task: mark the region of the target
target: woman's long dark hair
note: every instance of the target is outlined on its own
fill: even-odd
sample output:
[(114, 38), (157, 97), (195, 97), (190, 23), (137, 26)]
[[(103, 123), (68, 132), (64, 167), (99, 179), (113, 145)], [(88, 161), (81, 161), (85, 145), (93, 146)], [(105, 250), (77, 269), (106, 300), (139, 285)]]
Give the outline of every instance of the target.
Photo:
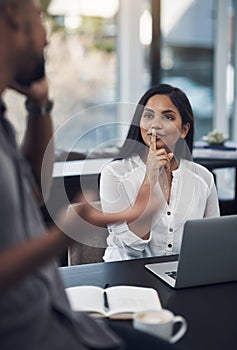
[(145, 106), (150, 98), (155, 95), (165, 95), (169, 96), (172, 102), (176, 107), (181, 115), (182, 121), (182, 126), (189, 122), (190, 127), (189, 131), (184, 139), (179, 139), (176, 145), (175, 152), (175, 156), (178, 158), (191, 159), (192, 149), (193, 149), (194, 127), (194, 120), (192, 108), (190, 103), (185, 93), (180, 89), (167, 84), (160, 84), (150, 88), (141, 98), (137, 106), (125, 141), (115, 159), (122, 159), (131, 157), (133, 155), (139, 154), (142, 159), (147, 151), (147, 146), (143, 141), (140, 129), (140, 122)]

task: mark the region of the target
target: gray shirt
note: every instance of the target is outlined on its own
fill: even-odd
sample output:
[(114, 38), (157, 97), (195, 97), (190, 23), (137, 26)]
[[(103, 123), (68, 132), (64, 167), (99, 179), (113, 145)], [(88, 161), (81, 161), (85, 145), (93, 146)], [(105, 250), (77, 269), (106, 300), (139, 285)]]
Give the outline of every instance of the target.
[[(7, 290), (0, 298), (0, 350), (21, 348), (27, 350), (44, 349), (56, 350), (70, 348), (70, 350), (77, 349), (87, 349), (91, 347), (96, 348), (113, 348), (119, 344), (118, 339), (107, 329), (102, 321), (95, 321), (84, 314), (77, 314), (71, 311), (58, 271), (56, 263), (53, 261), (37, 270), (17, 283), (13, 288)], [(33, 178), (29, 165), (17, 147), (12, 127), (3, 115), (3, 110), (0, 114), (0, 218), (1, 225), (0, 246), (0, 252), (40, 235), (45, 231), (43, 221), (32, 193)]]

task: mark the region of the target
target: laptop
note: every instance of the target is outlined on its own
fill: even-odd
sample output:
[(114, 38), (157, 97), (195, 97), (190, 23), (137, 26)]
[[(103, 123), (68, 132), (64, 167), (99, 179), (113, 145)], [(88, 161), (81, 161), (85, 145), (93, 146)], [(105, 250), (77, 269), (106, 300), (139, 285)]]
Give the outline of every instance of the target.
[(190, 220), (185, 223), (184, 228), (181, 248), (178, 261), (157, 263), (145, 264), (146, 268), (174, 288), (181, 288), (219, 283), (233, 281), (237, 281), (237, 215), (229, 215), (227, 216), (215, 217), (209, 218)]

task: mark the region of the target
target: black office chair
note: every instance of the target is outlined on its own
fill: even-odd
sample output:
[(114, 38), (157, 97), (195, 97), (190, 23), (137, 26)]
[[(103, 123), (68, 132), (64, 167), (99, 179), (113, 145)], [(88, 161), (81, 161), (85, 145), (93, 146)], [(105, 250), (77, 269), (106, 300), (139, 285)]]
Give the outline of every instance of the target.
[[(106, 240), (108, 233), (107, 228), (95, 226), (88, 223), (83, 220), (78, 228), (78, 235), (74, 233), (72, 237), (76, 241), (68, 249), (68, 265), (74, 265), (91, 263), (102, 262), (105, 249), (107, 245)], [(70, 215), (71, 211), (74, 211), (75, 206), (82, 205), (79, 203), (69, 205), (67, 211), (67, 215)], [(101, 210), (101, 206), (99, 201), (93, 202), (93, 206)]]
[(214, 176), (215, 181), (217, 185), (217, 192), (218, 190), (218, 183), (217, 179), (218, 175), (218, 171), (219, 169), (232, 168), (234, 169), (234, 177), (235, 175), (234, 184), (234, 194), (233, 198), (227, 199), (225, 199), (219, 198), (219, 202), (221, 215), (230, 215), (237, 214), (237, 159), (226, 159), (204, 158), (196, 158), (195, 161), (200, 164), (204, 166), (212, 172)]

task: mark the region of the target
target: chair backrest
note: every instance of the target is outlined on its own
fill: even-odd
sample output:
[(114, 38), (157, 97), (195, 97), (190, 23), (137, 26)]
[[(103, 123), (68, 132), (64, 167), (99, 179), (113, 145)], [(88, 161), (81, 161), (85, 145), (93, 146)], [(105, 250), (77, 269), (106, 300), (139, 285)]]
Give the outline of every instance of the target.
[[(74, 265), (90, 263), (102, 262), (105, 249), (107, 245), (106, 240), (108, 233), (107, 228), (95, 226), (88, 223), (83, 220), (82, 224), (78, 229), (78, 237), (74, 233), (72, 238), (76, 241), (68, 248), (68, 265)], [(82, 205), (79, 203), (68, 205), (67, 214), (69, 215), (71, 210), (75, 211), (75, 206)], [(101, 210), (101, 206), (99, 201), (93, 202), (93, 206), (100, 210)]]
[[(230, 215), (237, 214), (237, 162), (236, 158), (230, 158), (226, 157), (221, 159), (213, 157), (208, 158), (194, 157), (194, 161), (204, 166), (208, 169), (213, 173), (219, 197), (219, 202), (221, 215)], [(227, 194), (227, 198), (219, 193), (222, 192), (223, 187), (228, 189)], [(225, 178), (227, 178), (226, 183), (228, 184), (223, 186), (223, 182), (225, 181)], [(230, 190), (233, 185), (233, 191)], [(228, 194), (229, 191), (234, 193)], [(228, 151), (224, 152), (224, 153), (228, 154)], [(233, 182), (231, 187), (231, 179)]]

